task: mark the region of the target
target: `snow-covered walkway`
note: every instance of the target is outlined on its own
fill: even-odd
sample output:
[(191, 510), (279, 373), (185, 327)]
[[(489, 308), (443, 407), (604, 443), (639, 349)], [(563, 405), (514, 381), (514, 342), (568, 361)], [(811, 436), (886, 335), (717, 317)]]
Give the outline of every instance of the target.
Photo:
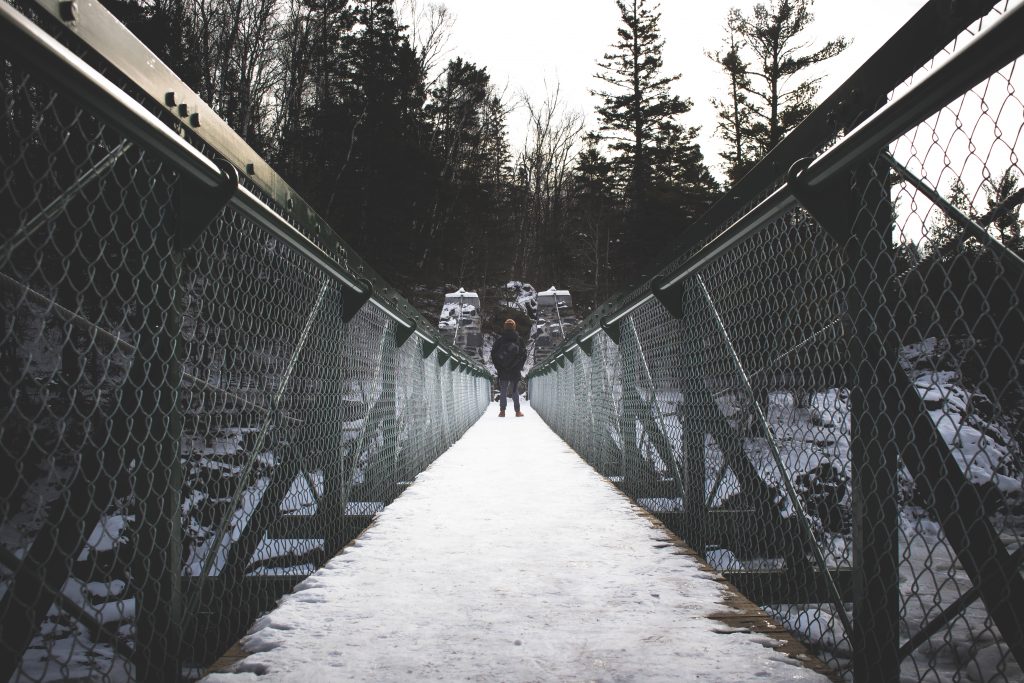
[(725, 612), (726, 591), (673, 537), (594, 471), (526, 407), (526, 418), (498, 418), (494, 407), (409, 487), (356, 542), (284, 598), (277, 609), (260, 620), (242, 644), (248, 655), (229, 672), (210, 675), (208, 681), (438, 681), (827, 681), (769, 646), (774, 642), (764, 635), (734, 628), (708, 615)]

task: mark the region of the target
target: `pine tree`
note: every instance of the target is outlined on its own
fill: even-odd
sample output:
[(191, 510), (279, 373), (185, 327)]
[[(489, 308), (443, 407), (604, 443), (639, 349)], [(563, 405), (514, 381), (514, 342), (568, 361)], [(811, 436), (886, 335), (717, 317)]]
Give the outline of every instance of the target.
[(432, 132), (432, 147), (441, 158), (444, 164), (442, 171), (445, 175), (454, 177), (468, 160), (471, 152), (480, 142), (482, 106), (487, 98), (490, 79), (487, 71), (459, 58), (450, 61), (441, 78), (438, 86), (431, 91), (429, 102), (424, 109)]
[[(598, 64), (601, 70), (596, 76), (610, 86), (605, 90), (592, 92), (603, 100), (597, 110), (610, 150), (616, 154), (613, 160), (625, 201), (628, 242), (633, 251), (629, 258), (635, 266), (657, 251), (656, 246), (696, 211), (683, 203), (701, 206), (707, 204), (706, 197), (696, 197), (678, 184), (682, 177), (703, 176), (706, 170), (698, 168), (681, 171), (676, 167), (681, 163), (704, 164), (695, 140), (698, 128), (683, 128), (676, 119), (690, 110), (692, 103), (671, 93), (669, 87), (681, 76), (663, 74), (662, 41), (659, 32), (660, 13), (644, 0), (616, 0), (621, 16), (617, 42)], [(700, 185), (690, 184), (693, 191)], [(637, 279), (645, 274), (636, 272)]]
[(1003, 245), (1019, 253), (1024, 254), (1024, 239), (1022, 235), (1020, 213), (1020, 194), (1024, 193), (1019, 187), (1019, 177), (1012, 167), (1005, 169), (998, 181), (988, 180), (986, 190), (987, 212), (996, 214), (992, 223), (997, 237)]
[(505, 254), (512, 253), (511, 238), (507, 229), (507, 218), (510, 214), (511, 154), (507, 132), (507, 118), (511, 109), (503, 94), (489, 86), (488, 94), (481, 111), (481, 143), (477, 154), (479, 171), (481, 209), (474, 219), (477, 223), (476, 240), (480, 245), (477, 261), (479, 266), (479, 282), (489, 286), (495, 273), (500, 273), (502, 267), (508, 267)]
[[(814, 0), (772, 0), (769, 4), (756, 4), (749, 18), (737, 9), (730, 10), (727, 21), (731, 44), (737, 47), (735, 58), (729, 58), (729, 50), (719, 60), (734, 86), (744, 95), (745, 100), (737, 105), (749, 120), (729, 130), (731, 143), (737, 137), (747, 137), (755, 149), (758, 158), (764, 156), (813, 110), (815, 97), (819, 89), (820, 77), (802, 80), (791, 86), (789, 82), (810, 67), (833, 57), (845, 50), (848, 44), (845, 38), (839, 37), (810, 53), (804, 52), (808, 46), (801, 34), (814, 22), (810, 9)], [(743, 53), (751, 54), (749, 64), (744, 64)], [(741, 163), (736, 172), (745, 171)]]
[[(418, 262), (421, 267), (428, 258), (442, 261), (442, 267), (458, 265), (464, 275), (467, 271), (467, 261), (478, 251), (476, 242), (468, 233), (478, 225), (480, 213), (486, 212), (483, 179), (487, 171), (487, 159), (482, 156), (485, 145), (487, 105), (490, 92), (490, 78), (486, 70), (457, 57), (449, 62), (436, 87), (432, 91), (424, 112), (431, 137), (430, 148), (434, 166), (434, 194), (429, 213), (419, 225), (422, 256)], [(453, 264), (444, 263), (449, 258)]]
[(612, 162), (600, 150), (600, 136), (592, 133), (585, 137), (584, 147), (577, 158), (573, 186), (573, 205), (569, 256), (577, 266), (574, 270), (579, 283), (568, 283), (578, 304), (594, 306), (604, 300), (617, 285), (612, 279), (614, 271), (610, 246), (617, 237), (621, 222), (621, 206), (616, 193)]
[(347, 64), (351, 70), (351, 90), (348, 105), (351, 152), (330, 191), (327, 203), (328, 211), (338, 210), (340, 218), (338, 228), (359, 252), (388, 255), (389, 259), (378, 259), (383, 276), (387, 277), (407, 267), (410, 257), (408, 235), (414, 224), (418, 205), (428, 201), (427, 184), (422, 182), (429, 156), (421, 144), (420, 128), (426, 95), (421, 63), (410, 45), (405, 27), (397, 21), (393, 0), (361, 0), (354, 5), (355, 29), (346, 51)]
[(618, 30), (619, 40), (613, 46), (614, 52), (603, 55), (605, 61), (598, 63), (601, 70), (596, 77), (608, 84), (611, 91), (594, 91), (604, 101), (597, 110), (604, 132), (612, 150), (617, 153), (616, 166), (621, 169), (626, 197), (635, 211), (644, 192), (650, 187), (659, 124), (689, 111), (692, 103), (669, 93), (669, 85), (681, 78), (677, 75), (662, 76), (663, 60), (661, 54), (664, 43), (657, 30), (660, 15), (647, 8), (645, 0), (616, 0), (623, 24)]
[(748, 95), (751, 88), (751, 84), (748, 74), (749, 65), (744, 61), (740, 53), (742, 43), (735, 31), (730, 30), (727, 38), (725, 51), (707, 52), (707, 56), (720, 65), (728, 80), (727, 99), (712, 98), (712, 103), (718, 113), (717, 134), (728, 144), (721, 156), (725, 162), (727, 175), (731, 182), (735, 183), (751, 168), (757, 157), (757, 151), (751, 132), (754, 114)]
[[(955, 256), (965, 250), (972, 250), (978, 245), (975, 240), (966, 238), (967, 234), (960, 222), (948, 215), (936, 206), (939, 215), (933, 222), (927, 233), (928, 240), (927, 251), (930, 257), (940, 259), (947, 259)], [(973, 205), (960, 178), (956, 178), (951, 185), (947, 199), (949, 203), (970, 218), (976, 218)]]
[(707, 210), (720, 191), (719, 185), (704, 162), (703, 152), (694, 141), (700, 130), (696, 127), (685, 128), (666, 121), (659, 127), (657, 139), (658, 143), (658, 153), (655, 157), (655, 178), (656, 187), (669, 211), (668, 220), (684, 224), (690, 224)]
[(277, 149), (272, 162), (281, 174), (337, 229), (334, 205), (336, 189), (352, 156), (354, 124), (360, 112), (350, 56), (356, 16), (347, 0), (294, 0), (280, 44), (282, 78), (275, 97), (279, 104)]

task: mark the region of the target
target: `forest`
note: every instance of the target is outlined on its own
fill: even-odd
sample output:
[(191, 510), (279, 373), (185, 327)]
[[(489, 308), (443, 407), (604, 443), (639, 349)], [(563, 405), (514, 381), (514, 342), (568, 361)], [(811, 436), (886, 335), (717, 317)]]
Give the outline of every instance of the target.
[[(672, 245), (724, 190), (711, 167), (723, 170), (726, 184), (737, 181), (813, 109), (820, 79), (806, 75), (848, 46), (843, 36), (824, 41), (810, 38), (813, 0), (772, 0), (746, 13), (724, 9), (719, 47), (706, 53), (722, 70), (718, 93), (695, 92), (687, 99), (673, 94), (687, 85), (663, 59), (659, 7), (649, 0), (615, 0), (622, 18), (605, 55), (594, 55), (598, 129), (586, 130), (583, 115), (566, 107), (556, 84), (540, 102), (502, 87), (486, 65), (468, 62), (449, 49), (455, 18), (443, 4), (404, 0), (107, 0), (106, 6), (249, 142), (352, 246), (430, 318), (436, 319), (442, 293), (465, 285), (486, 295), (513, 279), (571, 289), (578, 311), (583, 314), (621, 289), (637, 285), (655, 273)], [(714, 132), (725, 142), (721, 158), (707, 159), (696, 140), (700, 124), (687, 118), (694, 98), (710, 98), (718, 113)], [(526, 141), (517, 147), (509, 141), (508, 116), (522, 107), (529, 121)], [(1010, 173), (993, 185), (994, 203), (1017, 190), (1017, 177)], [(1002, 219), (1006, 239), (1020, 242), (1017, 214)]]

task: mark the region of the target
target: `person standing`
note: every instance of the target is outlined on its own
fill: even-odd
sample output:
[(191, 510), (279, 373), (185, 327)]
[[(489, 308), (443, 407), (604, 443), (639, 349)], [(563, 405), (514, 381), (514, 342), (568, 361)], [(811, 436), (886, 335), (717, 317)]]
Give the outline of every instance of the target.
[(504, 323), (503, 331), (492, 347), (491, 360), (498, 374), (499, 398), (499, 417), (504, 417), (507, 405), (507, 397), (511, 395), (516, 417), (522, 417), (518, 392), (518, 386), (527, 356), (527, 349), (516, 329), (516, 322), (508, 318)]

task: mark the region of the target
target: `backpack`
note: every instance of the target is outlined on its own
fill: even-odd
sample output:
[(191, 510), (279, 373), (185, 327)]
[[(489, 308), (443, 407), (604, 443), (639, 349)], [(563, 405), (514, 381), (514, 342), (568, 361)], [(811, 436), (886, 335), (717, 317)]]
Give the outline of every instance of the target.
[(494, 350), (492, 359), (497, 369), (502, 370), (509, 370), (516, 366), (520, 355), (521, 350), (519, 344), (515, 341), (511, 340), (500, 344)]

